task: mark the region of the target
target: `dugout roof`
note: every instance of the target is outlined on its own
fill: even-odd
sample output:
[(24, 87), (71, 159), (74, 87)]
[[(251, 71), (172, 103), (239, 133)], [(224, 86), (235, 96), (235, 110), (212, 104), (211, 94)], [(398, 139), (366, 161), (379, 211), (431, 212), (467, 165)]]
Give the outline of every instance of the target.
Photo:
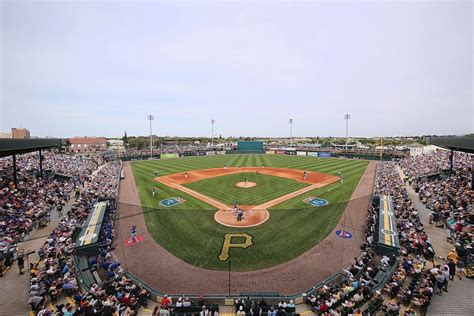
[(468, 135), (470, 136), (438, 137), (430, 137), (430, 143), (437, 146), (458, 151), (470, 153), (474, 153), (474, 135)]
[(9, 156), (31, 152), (54, 147), (60, 147), (64, 144), (62, 139), (0, 139), (0, 158)]

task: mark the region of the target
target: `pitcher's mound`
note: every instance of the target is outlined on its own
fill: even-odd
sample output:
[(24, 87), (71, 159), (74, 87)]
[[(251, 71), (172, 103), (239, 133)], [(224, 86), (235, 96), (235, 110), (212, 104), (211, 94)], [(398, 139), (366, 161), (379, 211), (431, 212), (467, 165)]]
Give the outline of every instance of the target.
[(257, 184), (254, 182), (239, 182), (235, 184), (238, 187), (244, 188), (248, 188), (255, 187)]

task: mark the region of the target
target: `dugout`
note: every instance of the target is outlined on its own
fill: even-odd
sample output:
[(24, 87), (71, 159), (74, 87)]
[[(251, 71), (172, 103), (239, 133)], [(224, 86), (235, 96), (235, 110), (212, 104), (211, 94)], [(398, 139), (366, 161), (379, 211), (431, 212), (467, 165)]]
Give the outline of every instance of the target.
[(76, 253), (84, 255), (93, 256), (98, 254), (100, 245), (98, 241), (100, 231), (105, 213), (108, 206), (108, 201), (103, 201), (95, 204), (93, 211), (89, 215), (76, 241), (75, 248)]
[(380, 255), (385, 255), (398, 254), (399, 248), (400, 248), (397, 228), (396, 219), (393, 206), (392, 199), (388, 196), (385, 195), (380, 197), (379, 216), (378, 238), (377, 247), (377, 253)]

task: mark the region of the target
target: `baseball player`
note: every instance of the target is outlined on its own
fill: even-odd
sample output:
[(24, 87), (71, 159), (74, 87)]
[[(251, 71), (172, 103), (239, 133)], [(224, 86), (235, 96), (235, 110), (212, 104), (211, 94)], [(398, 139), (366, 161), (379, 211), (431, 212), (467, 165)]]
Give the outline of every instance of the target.
[(136, 225), (133, 225), (131, 229), (131, 238), (130, 242), (134, 243), (138, 241), (137, 234), (137, 229)]
[(237, 214), (237, 221), (242, 221), (243, 215), (243, 211), (240, 209), (238, 209)]
[(188, 177), (188, 172), (185, 172), (184, 175), (185, 179), (189, 178)]

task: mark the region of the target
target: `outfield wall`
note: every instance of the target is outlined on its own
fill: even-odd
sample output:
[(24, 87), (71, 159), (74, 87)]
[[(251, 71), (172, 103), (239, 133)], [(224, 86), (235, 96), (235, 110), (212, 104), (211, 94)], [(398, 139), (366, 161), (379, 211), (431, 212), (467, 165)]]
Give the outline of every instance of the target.
[(151, 157), (148, 155), (126, 156), (121, 157), (121, 161), (147, 160), (152, 159), (164, 159), (193, 156), (203, 156), (239, 154), (267, 154), (288, 155), (307, 156), (323, 158), (343, 158), (352, 159), (375, 160), (389, 161), (398, 159), (397, 157), (391, 154), (384, 154), (381, 160), (380, 155), (375, 153), (373, 154), (343, 153), (337, 153), (326, 151), (301, 151), (282, 149), (276, 149), (274, 150), (247, 150), (243, 151), (239, 150), (229, 150), (187, 151), (179, 153), (169, 153), (155, 154)]

